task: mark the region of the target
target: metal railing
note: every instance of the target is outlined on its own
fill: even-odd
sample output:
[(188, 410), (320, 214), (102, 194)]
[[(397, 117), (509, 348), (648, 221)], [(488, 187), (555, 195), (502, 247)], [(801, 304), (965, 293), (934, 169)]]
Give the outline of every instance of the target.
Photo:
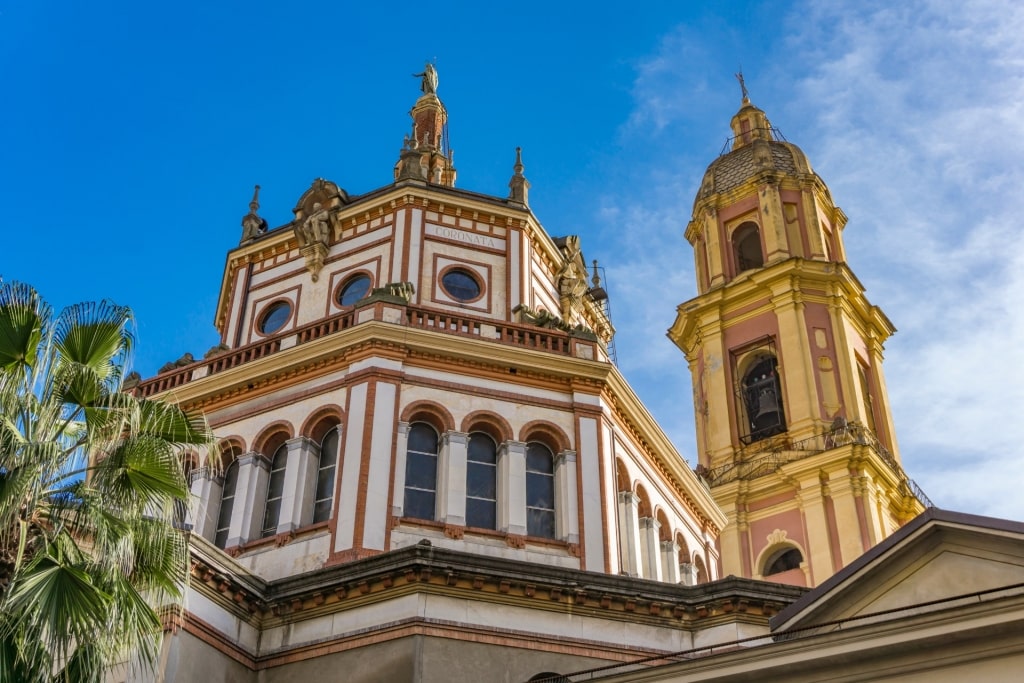
[(927, 507), (934, 507), (933, 503), (919, 486), (905, 472), (893, 454), (880, 442), (875, 434), (862, 424), (854, 422), (837, 426), (824, 433), (793, 442), (783, 439), (770, 439), (763, 441), (766, 449), (764, 455), (748, 460), (727, 464), (699, 473), (709, 486), (715, 486), (738, 480), (748, 480), (770, 475), (786, 464), (852, 443), (871, 447), (894, 472), (908, 491)]

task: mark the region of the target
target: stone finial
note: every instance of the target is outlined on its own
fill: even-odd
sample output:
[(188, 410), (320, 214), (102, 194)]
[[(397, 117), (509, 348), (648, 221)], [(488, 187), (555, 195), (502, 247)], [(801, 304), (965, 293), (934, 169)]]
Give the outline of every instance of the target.
[(513, 169), (514, 173), (509, 183), (510, 191), (508, 198), (510, 202), (524, 206), (528, 206), (528, 193), (530, 184), (523, 174), (525, 168), (522, 162), (521, 147), (516, 147), (516, 157)]
[(250, 210), (248, 214), (243, 217), (241, 224), (243, 228), (242, 237), (240, 243), (246, 242), (256, 238), (266, 233), (268, 228), (267, 222), (257, 214), (259, 207), (258, 197), (260, 189), (260, 185), (255, 185), (254, 194), (249, 206)]
[(599, 267), (597, 259), (593, 259), (592, 263), (593, 273), (591, 281), (593, 289), (599, 288), (601, 283), (601, 279), (599, 275)]

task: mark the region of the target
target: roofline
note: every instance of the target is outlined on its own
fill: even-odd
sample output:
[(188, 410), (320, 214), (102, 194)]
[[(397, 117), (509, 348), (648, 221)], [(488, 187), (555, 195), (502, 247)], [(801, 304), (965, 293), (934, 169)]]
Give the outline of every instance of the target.
[(925, 527), (938, 523), (965, 526), (1024, 535), (1024, 523), (1005, 519), (944, 510), (934, 507), (929, 507), (920, 514), (877, 545), (870, 549), (844, 568), (785, 608), (769, 621), (772, 633), (784, 629), (787, 624), (816, 603), (824, 596), (901, 543), (920, 532)]

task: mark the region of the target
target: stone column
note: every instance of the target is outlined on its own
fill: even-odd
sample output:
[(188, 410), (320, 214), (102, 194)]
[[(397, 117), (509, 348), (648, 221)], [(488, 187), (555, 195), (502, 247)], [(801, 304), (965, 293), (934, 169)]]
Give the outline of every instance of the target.
[(436, 501), (436, 518), (448, 525), (465, 527), (466, 499), (467, 456), (469, 435), (463, 432), (449, 431), (442, 436), (438, 458)]
[(618, 519), (619, 545), (622, 571), (631, 576), (637, 577), (641, 575), (642, 560), (640, 546), (640, 532), (638, 508), (640, 498), (630, 491), (620, 491), (618, 495)]
[(570, 543), (579, 543), (579, 520), (577, 478), (577, 455), (575, 451), (567, 450), (555, 455), (554, 460), (556, 535), (558, 539)]
[(312, 522), (312, 502), (314, 497), (319, 459), (319, 444), (303, 436), (287, 440), (288, 457), (277, 533), (287, 533)]
[(526, 500), (526, 442), (508, 441), (499, 446), (498, 461), (498, 529), (510, 534), (526, 535), (527, 529)]
[(660, 581), (661, 577), (660, 538), (660, 524), (654, 517), (642, 517), (639, 521), (639, 539), (642, 573), (643, 578)]
[(225, 547), (233, 547), (259, 537), (264, 514), (271, 462), (260, 453), (250, 452), (238, 457), (238, 478), (228, 538)]
[(212, 543), (215, 537), (221, 499), (223, 480), (209, 467), (203, 467), (194, 471), (191, 476), (190, 501), (186, 519), (192, 526), (193, 532)]
[(679, 562), (678, 559), (679, 548), (674, 540), (661, 541), (660, 547), (661, 554), (662, 579), (666, 582), (675, 584), (680, 582)]
[(397, 441), (395, 445), (395, 468), (392, 475), (394, 482), (391, 514), (395, 517), (402, 517), (404, 513), (404, 492), (406, 473), (406, 467), (409, 423), (399, 421), (397, 425)]

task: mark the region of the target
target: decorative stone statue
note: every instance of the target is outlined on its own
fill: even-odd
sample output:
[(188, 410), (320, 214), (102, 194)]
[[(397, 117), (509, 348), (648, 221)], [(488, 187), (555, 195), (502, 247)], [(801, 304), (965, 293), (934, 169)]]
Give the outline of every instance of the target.
[(425, 65), (424, 72), (412, 75), (421, 78), (421, 89), (424, 95), (431, 94), (436, 94), (438, 82), (438, 78), (436, 70), (433, 65), (428, 62)]
[(306, 218), (301, 227), (301, 233), (303, 246), (318, 243), (327, 243), (329, 236), (329, 211), (323, 208), (319, 202), (313, 204), (313, 212)]

